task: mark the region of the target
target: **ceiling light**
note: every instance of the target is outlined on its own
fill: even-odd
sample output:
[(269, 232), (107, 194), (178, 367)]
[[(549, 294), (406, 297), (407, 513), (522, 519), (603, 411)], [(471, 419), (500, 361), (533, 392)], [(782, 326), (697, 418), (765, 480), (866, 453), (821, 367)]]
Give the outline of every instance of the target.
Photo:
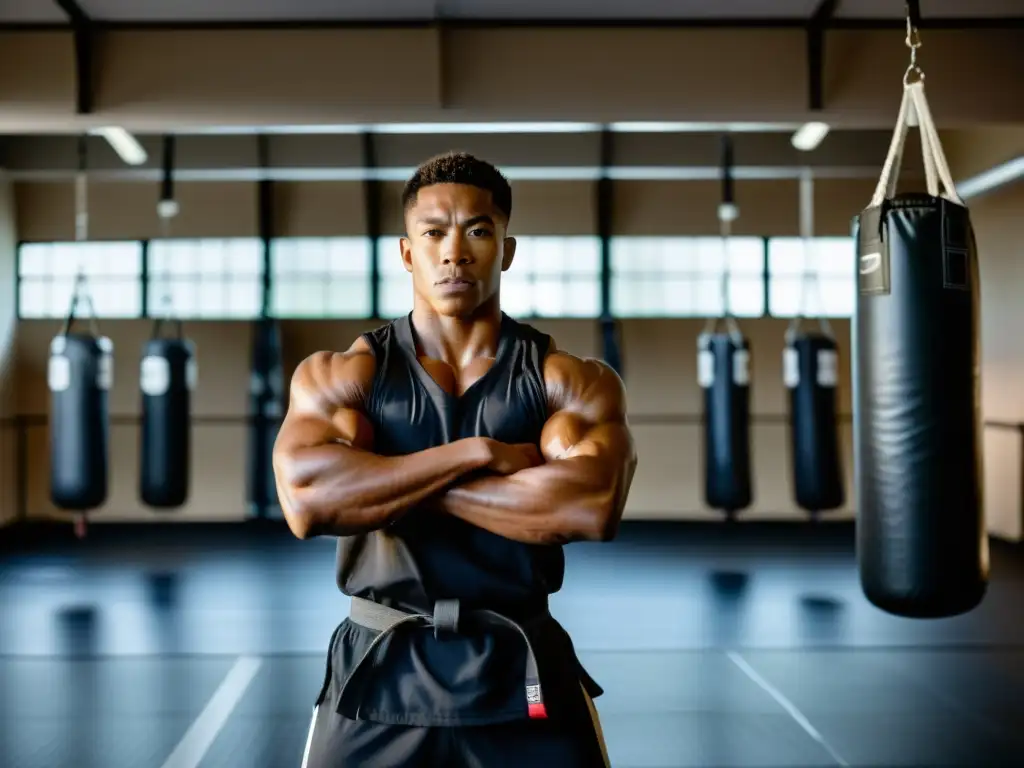
[(104, 138), (123, 161), (127, 164), (135, 166), (144, 164), (148, 158), (146, 151), (134, 136), (122, 127), (111, 126), (95, 129), (90, 133)]
[(1010, 183), (1024, 176), (1024, 154), (980, 173), (962, 182), (956, 184), (957, 193), (964, 200), (986, 193), (1006, 184)]
[(792, 145), (797, 149), (803, 151), (811, 151), (818, 147), (828, 133), (830, 128), (828, 124), (820, 122), (808, 122), (801, 126), (793, 135), (791, 139)]

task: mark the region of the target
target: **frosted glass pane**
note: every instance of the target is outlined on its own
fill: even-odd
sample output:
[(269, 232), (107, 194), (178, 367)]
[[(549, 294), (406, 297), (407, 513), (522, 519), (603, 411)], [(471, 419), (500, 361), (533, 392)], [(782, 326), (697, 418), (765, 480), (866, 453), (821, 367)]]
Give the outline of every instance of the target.
[(734, 237), (728, 239), (728, 261), (730, 272), (736, 274), (761, 275), (764, 271), (764, 241), (760, 238), (740, 238)]
[(408, 276), (404, 273), (396, 278), (382, 278), (379, 288), (379, 294), (380, 312), (383, 317), (393, 318), (405, 315), (412, 310), (413, 302), (413, 288)]
[(536, 315), (550, 317), (557, 317), (565, 314), (566, 298), (566, 287), (561, 278), (537, 277), (534, 282), (533, 293), (534, 310)]
[(378, 240), (377, 258), (378, 262), (378, 270), (382, 276), (389, 275), (408, 274), (401, 257), (400, 239), (396, 237), (383, 237)]
[(358, 238), (336, 238), (329, 240), (329, 248), (327, 269), (333, 274), (353, 274), (368, 275), (370, 271), (370, 241), (364, 237)]
[(21, 245), (19, 249), (19, 275), (25, 277), (46, 275), (51, 273), (51, 259), (52, 249), (50, 245), (37, 243), (27, 243)]
[(820, 296), (821, 304), (824, 308), (822, 314), (832, 317), (852, 317), (856, 306), (856, 280), (853, 276), (849, 278), (822, 278), (820, 285)]
[(660, 293), (659, 281), (648, 278), (635, 277), (621, 279), (613, 283), (611, 301), (613, 314), (622, 317), (641, 317), (654, 315), (663, 311), (661, 296), (654, 297), (655, 292)]
[(595, 278), (572, 277), (566, 287), (566, 315), (574, 317), (591, 317), (600, 315), (600, 281)]
[(69, 310), (74, 289), (74, 280), (69, 278), (56, 278), (51, 280), (48, 289), (49, 295), (48, 302), (50, 306), (50, 311), (53, 316), (65, 316)]
[(520, 247), (532, 257), (532, 269), (537, 274), (561, 274), (565, 272), (566, 262), (565, 243), (559, 239), (553, 238), (521, 238)]
[(327, 268), (329, 242), (321, 239), (305, 239), (295, 244), (294, 257), (296, 270), (305, 273), (325, 272)]
[(800, 274), (805, 268), (805, 249), (802, 241), (798, 238), (774, 238), (769, 241), (769, 272), (772, 276), (779, 275), (793, 275)]
[(537, 303), (535, 299), (535, 286), (528, 280), (517, 276), (513, 277), (510, 272), (504, 274), (500, 288), (500, 301), (502, 309), (508, 314), (514, 317), (524, 317), (536, 314), (537, 310)]
[(272, 305), (272, 311), (275, 315), (284, 316), (315, 316), (323, 313), (326, 308), (326, 285), (323, 280), (315, 277), (290, 276), (286, 279), (280, 279), (273, 284)]
[(101, 278), (91, 279), (88, 288), (94, 311), (98, 317), (136, 317), (141, 315), (141, 286), (136, 282), (115, 279), (105, 280)]
[(856, 246), (853, 238), (820, 238), (817, 243), (816, 256), (816, 263), (820, 274), (825, 275), (848, 276), (852, 278), (856, 272)]
[(369, 284), (362, 276), (353, 279), (332, 281), (329, 285), (327, 293), (327, 304), (325, 308), (324, 317), (366, 317), (370, 314), (371, 306)]
[(232, 282), (228, 284), (227, 289), (229, 312), (225, 313), (232, 317), (241, 317), (248, 318), (257, 317), (261, 314), (262, 306), (262, 283), (256, 278), (251, 280)]
[(730, 280), (729, 287), (729, 308), (734, 315), (746, 317), (757, 317), (764, 314), (764, 305), (763, 282), (757, 279), (733, 276)]
[(769, 284), (769, 311), (771, 315), (778, 317), (791, 317), (797, 314), (801, 299), (801, 280), (797, 277), (789, 277), (781, 276), (772, 278)]
[(229, 306), (227, 284), (217, 281), (204, 280), (194, 285), (196, 294), (199, 314), (204, 317), (225, 317), (231, 314)]
[(56, 316), (50, 301), (49, 284), (40, 281), (26, 279), (21, 282), (19, 288), (19, 312), (21, 317), (28, 318), (38, 318)]
[(201, 241), (196, 245), (198, 260), (198, 273), (204, 277), (220, 276), (232, 271), (239, 275), (250, 271), (245, 262), (244, 256), (239, 257), (239, 263), (235, 270), (231, 270), (229, 266), (229, 251), (235, 250), (232, 246), (221, 242)]
[(570, 274), (598, 274), (600, 270), (600, 240), (595, 237), (576, 237), (568, 239), (568, 257), (565, 271)]

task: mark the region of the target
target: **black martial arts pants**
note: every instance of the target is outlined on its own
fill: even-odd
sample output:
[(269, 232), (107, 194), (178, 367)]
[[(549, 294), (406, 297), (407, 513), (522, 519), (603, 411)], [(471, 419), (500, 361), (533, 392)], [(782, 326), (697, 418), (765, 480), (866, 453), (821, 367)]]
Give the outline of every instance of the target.
[(609, 768), (608, 760), (597, 711), (588, 697), (590, 719), (586, 721), (558, 723), (552, 720), (525, 720), (489, 725), (450, 727), (410, 727), (351, 720), (333, 712), (329, 706), (319, 706), (314, 711), (301, 768), (418, 768), (434, 766), (450, 768), (520, 768), (531, 765), (556, 768)]

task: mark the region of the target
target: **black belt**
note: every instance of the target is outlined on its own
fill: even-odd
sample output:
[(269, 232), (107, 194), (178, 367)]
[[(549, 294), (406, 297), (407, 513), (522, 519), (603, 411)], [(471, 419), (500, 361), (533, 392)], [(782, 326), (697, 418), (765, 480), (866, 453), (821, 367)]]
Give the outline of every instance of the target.
[(463, 617), (478, 626), (503, 627), (515, 630), (523, 638), (526, 648), (525, 690), (529, 717), (540, 719), (547, 717), (535, 654), (527, 634), (521, 626), (513, 620), (494, 611), (476, 608), (460, 618), (459, 600), (439, 600), (435, 603), (433, 614), (421, 613), (409, 613), (357, 597), (352, 597), (349, 619), (354, 623), (379, 633), (353, 667), (339, 695), (343, 697), (348, 683), (376, 650), (381, 642), (393, 632), (402, 627), (424, 626), (433, 628), (436, 637), (442, 631), (459, 632)]

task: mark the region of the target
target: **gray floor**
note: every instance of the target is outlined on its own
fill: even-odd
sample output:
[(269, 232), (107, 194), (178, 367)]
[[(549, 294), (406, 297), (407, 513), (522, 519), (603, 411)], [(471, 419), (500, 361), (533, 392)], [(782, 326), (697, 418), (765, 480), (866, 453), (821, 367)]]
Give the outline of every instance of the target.
[[(850, 526), (768, 526), (628, 525), (615, 544), (570, 546), (565, 590), (553, 599), (553, 611), (572, 634), (585, 664), (607, 693), (597, 701), (613, 765), (619, 768), (790, 766), (1024, 766), (1024, 550), (993, 544), (993, 582), (985, 604), (968, 616), (936, 621), (912, 621), (885, 615), (865, 602), (857, 583)], [(158, 527), (142, 529), (96, 528), (88, 540), (9, 545), (0, 554), (0, 762), (2, 768), (161, 768), (182, 740), (196, 742), (191, 727), (204, 708), (216, 707), (226, 679), (247, 665), (256, 673), (220, 729), (210, 734), (200, 768), (298, 768), (329, 633), (345, 613), (346, 600), (333, 589), (332, 541), (294, 542), (279, 527)]]

